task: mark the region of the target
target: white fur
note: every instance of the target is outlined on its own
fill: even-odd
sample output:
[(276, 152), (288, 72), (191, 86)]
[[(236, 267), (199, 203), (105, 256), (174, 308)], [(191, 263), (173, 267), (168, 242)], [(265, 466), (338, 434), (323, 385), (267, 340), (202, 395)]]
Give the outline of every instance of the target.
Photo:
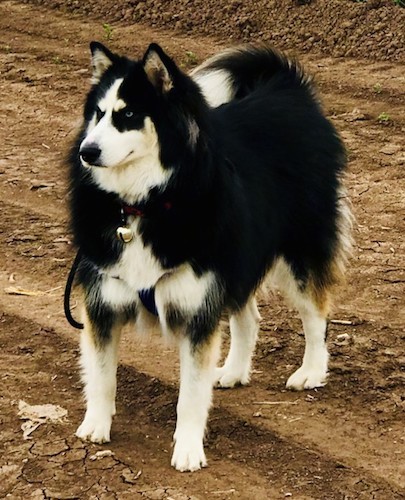
[(302, 299), (302, 294), (299, 289), (301, 283), (297, 282), (291, 269), (287, 262), (282, 258), (278, 258), (275, 262), (266, 276), (263, 286), (267, 289), (267, 287), (279, 289), (284, 295), (295, 307)]
[(172, 304), (189, 313), (194, 313), (203, 305), (205, 298), (209, 295), (209, 291), (216, 283), (214, 272), (207, 272), (199, 276), (195, 273), (190, 264), (184, 264), (175, 271), (168, 274), (157, 284), (156, 295), (160, 304)]
[(195, 471), (207, 465), (203, 444), (205, 429), (212, 397), (212, 386), (214, 381), (215, 369), (219, 355), (219, 334), (206, 346), (201, 346), (205, 351), (201, 354), (192, 347), (188, 338), (184, 337), (180, 342), (180, 389), (177, 407), (177, 422), (174, 437), (174, 448), (171, 465), (180, 471)]
[[(211, 401), (215, 372), (215, 367), (218, 361), (220, 346), (218, 334), (205, 345), (194, 348), (191, 344), (189, 338), (182, 332), (176, 332), (180, 339), (180, 389), (177, 410), (177, 422), (174, 437), (175, 444), (171, 463), (179, 471), (194, 471), (207, 465), (203, 446), (203, 439)], [(190, 317), (201, 309), (219, 291), (214, 274), (209, 272), (197, 277), (191, 266), (187, 264), (170, 274), (165, 275), (157, 284), (155, 292), (156, 303), (163, 331), (167, 334), (172, 332), (166, 322), (165, 313), (167, 305), (178, 307), (182, 313)]]
[(250, 379), (251, 362), (256, 343), (259, 327), (260, 315), (257, 308), (256, 300), (253, 296), (241, 311), (231, 316), (230, 321), (231, 343), (230, 349), (223, 367), (216, 369), (216, 382), (219, 387), (228, 388), (233, 387), (238, 384), (246, 385)]
[[(300, 290), (300, 284), (296, 280), (289, 266), (281, 257), (275, 263), (266, 278), (265, 285), (279, 289), (299, 312), (303, 324), (306, 343), (302, 366), (291, 375), (286, 384), (288, 388), (298, 390), (309, 389), (325, 385), (327, 377), (328, 363), (328, 354), (325, 337), (327, 323), (326, 318), (316, 305), (309, 294)], [(254, 351), (257, 335), (260, 316), (257, 310), (255, 298), (251, 298), (243, 310), (232, 316), (230, 320), (231, 340), (231, 347), (223, 367), (216, 369), (216, 382), (219, 387), (232, 387), (238, 384), (245, 384), (249, 382), (252, 356)]]
[(346, 189), (341, 185), (338, 195), (339, 196), (338, 203), (338, 227), (339, 243), (335, 260), (335, 264), (337, 265), (339, 271), (342, 275), (344, 274), (347, 262), (352, 252), (353, 242), (353, 226), (355, 222), (353, 213), (352, 213), (350, 201)]
[(98, 105), (101, 111), (107, 113), (111, 113), (112, 110), (115, 110), (118, 101), (122, 101), (118, 96), (118, 92), (120, 87), (123, 82), (123, 78), (117, 78), (112, 84), (101, 99), (99, 100)]
[(194, 78), (193, 79), (199, 86), (205, 98), (210, 106), (217, 107), (230, 101), (233, 97), (233, 90), (231, 76), (227, 71), (223, 70), (207, 71), (197, 69), (190, 75)]
[(136, 289), (128, 285), (127, 281), (113, 277), (109, 274), (103, 273), (102, 282), (100, 289), (101, 298), (104, 303), (115, 309), (120, 310), (124, 307), (129, 306), (138, 300), (138, 294)]
[[(131, 205), (146, 197), (151, 189), (155, 187), (164, 188), (173, 172), (165, 169), (161, 166), (157, 144), (147, 156), (114, 168), (100, 168), (96, 167), (92, 169), (93, 177), (99, 186), (106, 191), (113, 192), (119, 194), (121, 198)], [(144, 123), (149, 123), (153, 126), (151, 120), (147, 118)]]
[(114, 104), (114, 111), (118, 112), (126, 107), (126, 103), (121, 99), (118, 99)]
[(127, 203), (134, 203), (147, 196), (148, 192), (154, 187), (162, 187), (166, 185), (173, 171), (164, 168), (161, 164), (158, 136), (153, 122), (150, 117), (145, 117), (143, 129), (134, 129), (121, 132), (115, 127), (112, 121), (112, 113), (125, 108), (125, 103), (118, 95), (119, 88), (123, 80), (118, 78), (107, 91), (99, 103), (99, 107), (105, 114), (97, 124), (95, 117), (89, 124), (86, 136), (82, 142), (81, 148), (91, 145), (97, 145), (101, 151), (99, 161), (102, 166), (93, 167), (82, 160), (84, 165), (91, 168), (91, 173), (96, 183), (105, 191), (118, 193)]
[(292, 272), (289, 266), (281, 257), (275, 264), (266, 279), (270, 286), (278, 288), (282, 291), (299, 313), (303, 324), (306, 344), (302, 365), (298, 370), (291, 375), (286, 384), (288, 388), (298, 390), (309, 389), (325, 385), (327, 376), (328, 364), (328, 353), (325, 338), (327, 322), (326, 317), (321, 313), (312, 299), (309, 293), (305, 293), (300, 290), (300, 284), (296, 281)]
[(84, 420), (77, 430), (76, 435), (82, 439), (88, 439), (93, 442), (98, 443), (110, 442), (110, 433), (112, 418), (115, 413), (116, 379), (117, 362), (118, 354), (118, 346), (120, 335), (120, 330), (116, 327), (112, 333), (112, 339), (106, 345), (98, 346), (94, 343), (94, 336), (89, 323), (86, 317), (85, 322), (85, 329), (81, 336), (81, 356), (82, 378), (85, 389), (85, 396), (87, 405)]
[(203, 306), (205, 301), (210, 300), (218, 291), (218, 287), (214, 273), (210, 272), (205, 273), (201, 276), (197, 276), (189, 264), (185, 264), (175, 271), (163, 277), (157, 284), (155, 292), (155, 299), (163, 332), (166, 334), (171, 334), (170, 329), (166, 323), (165, 310), (166, 312), (166, 305), (171, 305), (179, 308), (181, 312), (189, 316), (197, 312)]
[(190, 118), (188, 120), (189, 138), (189, 142), (192, 147), (195, 147), (197, 143), (200, 132), (200, 130), (197, 124), (194, 119)]
[(287, 388), (298, 390), (309, 389), (326, 385), (328, 366), (328, 353), (325, 341), (325, 335), (327, 323), (325, 318), (321, 316), (312, 304), (308, 303), (305, 308), (301, 308), (300, 313), (304, 327), (305, 339), (305, 350), (303, 360), (301, 367), (290, 376), (286, 384)]
[[(141, 222), (139, 218), (128, 217), (129, 226), (134, 234), (132, 241), (124, 245), (123, 251), (117, 263), (104, 270), (105, 274), (114, 280), (113, 281), (107, 280), (103, 282), (102, 293), (106, 302), (111, 296), (109, 289), (113, 292), (119, 286), (113, 278), (117, 277), (124, 282), (120, 288), (119, 293), (122, 301), (127, 302), (134, 293), (142, 289), (147, 289), (153, 287), (157, 282), (167, 271), (161, 265), (153, 253), (151, 247), (144, 244), (138, 229)], [(113, 301), (118, 299), (112, 299)]]

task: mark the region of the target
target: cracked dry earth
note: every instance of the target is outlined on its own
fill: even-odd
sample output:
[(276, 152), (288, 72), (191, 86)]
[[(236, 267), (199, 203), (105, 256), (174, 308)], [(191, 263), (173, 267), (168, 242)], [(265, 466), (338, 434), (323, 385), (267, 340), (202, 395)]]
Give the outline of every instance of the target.
[[(105, 37), (101, 21), (16, 1), (0, 2), (0, 106), (2, 118), (0, 133), (0, 260), (0, 498), (21, 499), (285, 499), (405, 499), (405, 451), (404, 254), (405, 78), (401, 63), (304, 54), (301, 61), (316, 76), (327, 113), (345, 139), (350, 158), (348, 186), (357, 220), (355, 232), (356, 245), (346, 285), (339, 290), (328, 339), (331, 355), (330, 381), (325, 388), (304, 393), (287, 392), (284, 388), (288, 375), (296, 368), (302, 356), (303, 340), (297, 315), (276, 296), (261, 298), (262, 327), (250, 387), (215, 392), (206, 447), (210, 467), (193, 474), (182, 474), (170, 469), (171, 437), (174, 428), (178, 372), (177, 351), (153, 335), (146, 339), (127, 330), (123, 340), (118, 377), (117, 415), (113, 423), (112, 442), (104, 446), (82, 443), (73, 434), (84, 413), (77, 367), (78, 336), (65, 322), (62, 310), (63, 285), (74, 255), (67, 223), (65, 154), (80, 117), (81, 105), (89, 83), (88, 41)], [(138, 25), (115, 24), (111, 48), (137, 56), (152, 40), (158, 41), (187, 68), (226, 45), (226, 40), (179, 35), (170, 31)], [(31, 405), (57, 404), (69, 412), (59, 421), (45, 422), (24, 439), (18, 412), (21, 399)]]

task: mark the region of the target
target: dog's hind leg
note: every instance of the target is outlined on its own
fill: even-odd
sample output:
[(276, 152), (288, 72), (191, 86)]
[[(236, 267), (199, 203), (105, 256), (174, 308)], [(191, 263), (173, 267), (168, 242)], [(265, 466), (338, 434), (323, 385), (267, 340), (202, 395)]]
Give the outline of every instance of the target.
[(82, 439), (88, 439), (93, 442), (98, 443), (109, 442), (112, 417), (115, 413), (116, 379), (118, 347), (122, 324), (110, 327), (108, 334), (100, 335), (100, 331), (96, 324), (86, 316), (84, 322), (85, 326), (81, 338), (81, 357), (82, 379), (85, 385), (84, 390), (86, 402), (86, 412), (83, 422), (76, 431), (76, 435)]
[(239, 311), (231, 316), (230, 321), (231, 342), (230, 349), (223, 366), (216, 369), (216, 383), (218, 387), (227, 388), (231, 388), (238, 384), (246, 385), (250, 380), (251, 362), (255, 347), (259, 328), (260, 315), (258, 311), (255, 298), (252, 296), (243, 308)]
[(220, 332), (214, 332), (208, 339), (203, 341), (195, 347), (186, 335), (180, 341), (180, 389), (177, 407), (177, 423), (174, 435), (174, 448), (171, 463), (178, 471), (195, 471), (207, 465), (203, 445), (205, 429), (212, 398), (212, 389), (216, 365), (218, 361), (220, 348)]
[(300, 294), (295, 303), (300, 315), (303, 324), (305, 339), (305, 350), (301, 367), (290, 376), (286, 384), (287, 388), (298, 390), (309, 389), (322, 386), (326, 384), (328, 365), (328, 352), (326, 342), (327, 316), (328, 308), (327, 292), (325, 290), (321, 297), (316, 298), (309, 292)]

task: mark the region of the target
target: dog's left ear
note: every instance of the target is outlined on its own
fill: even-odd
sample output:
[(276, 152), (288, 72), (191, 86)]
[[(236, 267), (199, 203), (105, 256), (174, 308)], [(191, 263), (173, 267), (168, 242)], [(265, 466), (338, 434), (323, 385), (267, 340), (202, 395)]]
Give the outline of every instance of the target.
[(160, 95), (167, 94), (174, 86), (173, 74), (177, 68), (174, 62), (169, 58), (158, 44), (152, 43), (147, 50), (144, 56), (143, 61), (144, 70), (147, 77)]

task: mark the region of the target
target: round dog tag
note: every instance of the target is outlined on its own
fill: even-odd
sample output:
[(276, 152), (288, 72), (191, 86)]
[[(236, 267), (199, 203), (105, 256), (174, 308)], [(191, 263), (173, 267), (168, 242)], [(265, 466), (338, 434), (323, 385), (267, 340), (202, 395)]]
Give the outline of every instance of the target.
[(131, 229), (127, 227), (123, 226), (124, 227), (118, 227), (116, 231), (117, 238), (123, 242), (125, 243), (129, 243), (133, 238), (133, 233)]

